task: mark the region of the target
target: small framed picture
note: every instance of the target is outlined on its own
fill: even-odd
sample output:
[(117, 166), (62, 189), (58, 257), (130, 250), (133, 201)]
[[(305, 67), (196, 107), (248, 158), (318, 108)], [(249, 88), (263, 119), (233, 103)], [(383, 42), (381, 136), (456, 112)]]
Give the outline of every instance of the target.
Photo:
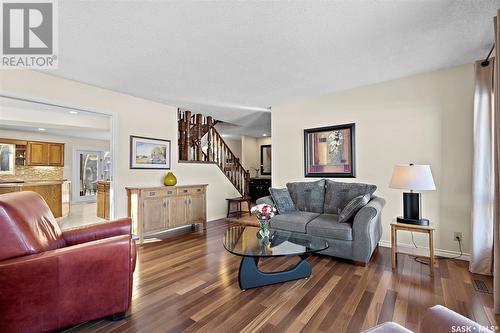
[(329, 177), (334, 178), (338, 177), (351, 178), (355, 178), (355, 123), (310, 129), (304, 129), (305, 177)]
[(134, 136), (130, 136), (130, 169), (170, 169), (171, 153), (171, 140), (166, 140)]
[(260, 148), (260, 171), (261, 175), (271, 175), (271, 145), (261, 145)]

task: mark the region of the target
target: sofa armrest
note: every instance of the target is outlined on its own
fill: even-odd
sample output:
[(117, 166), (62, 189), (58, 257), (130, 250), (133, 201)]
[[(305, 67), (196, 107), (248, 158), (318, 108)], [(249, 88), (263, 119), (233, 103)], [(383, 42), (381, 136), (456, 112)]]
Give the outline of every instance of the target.
[(386, 201), (382, 198), (374, 196), (368, 204), (367, 204), (356, 213), (353, 223), (353, 240), (359, 242), (366, 242), (370, 244), (373, 251), (381, 237), (382, 233), (381, 214)]
[(0, 331), (45, 331), (126, 311), (130, 303), (132, 280), (132, 250), (130, 236), (118, 236), (21, 257), (0, 261), (0, 322)]
[(123, 235), (131, 235), (131, 218), (122, 218), (114, 221), (96, 224), (67, 230), (62, 233), (64, 239), (69, 246), (106, 238)]
[(274, 201), (270, 195), (268, 196), (267, 196), (259, 198), (256, 200), (256, 204), (268, 204), (274, 207), (275, 205)]
[(481, 325), (441, 305), (436, 305), (426, 310), (420, 322), (420, 333), (447, 332), (452, 332), (455, 326), (455, 331), (459, 332), (458, 328), (462, 327), (466, 328), (468, 332), (492, 332), (489, 328)]

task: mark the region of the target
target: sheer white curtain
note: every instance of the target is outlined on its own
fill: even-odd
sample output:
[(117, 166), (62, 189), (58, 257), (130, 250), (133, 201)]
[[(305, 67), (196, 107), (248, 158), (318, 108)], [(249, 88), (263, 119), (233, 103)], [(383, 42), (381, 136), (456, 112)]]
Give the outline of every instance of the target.
[(473, 168), (473, 177), (472, 181), (473, 191), (472, 196), (473, 200), (472, 207), (472, 229), (470, 272), (481, 274), (492, 274), (493, 266), (493, 199), (494, 197), (493, 152), (493, 76), (494, 60), (492, 59), (487, 66), (482, 66), (480, 61), (475, 63), (474, 119), (474, 130), (473, 145), (474, 149)]

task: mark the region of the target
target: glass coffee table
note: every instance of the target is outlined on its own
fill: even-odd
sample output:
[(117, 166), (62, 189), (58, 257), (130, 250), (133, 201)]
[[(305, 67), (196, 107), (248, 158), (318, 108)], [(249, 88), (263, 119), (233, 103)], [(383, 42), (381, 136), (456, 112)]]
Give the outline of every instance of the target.
[[(259, 233), (259, 228), (247, 226), (235, 226), (227, 229), (224, 236), (223, 243), (225, 249), (231, 253), (242, 257), (239, 272), (239, 283), (240, 289), (244, 290), (289, 281), (307, 278), (311, 275), (311, 267), (306, 258), (312, 253), (327, 249), (329, 245), (326, 241), (318, 238), (292, 232), (271, 229), (271, 235), (267, 238), (262, 238)], [(278, 257), (281, 256), (299, 256), (301, 259), (297, 265), (285, 271), (273, 272), (261, 272), (258, 268), (258, 262), (261, 257)]]

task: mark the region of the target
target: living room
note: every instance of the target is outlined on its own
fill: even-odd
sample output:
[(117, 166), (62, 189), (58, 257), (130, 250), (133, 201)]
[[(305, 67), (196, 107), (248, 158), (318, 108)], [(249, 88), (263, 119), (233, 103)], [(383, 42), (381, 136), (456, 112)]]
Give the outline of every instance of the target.
[[(277, 1), (147, 1), (42, 1), (2, 1), (3, 35), (0, 80), (0, 189), (15, 188), (0, 194), (0, 332), (41, 332), (58, 330), (72, 332), (422, 332), (497, 331), (500, 311), (499, 219), (500, 177), (498, 82), (497, 18), (500, 1)], [(38, 175), (47, 165), (17, 161), (28, 143), (59, 143), (67, 164), (58, 165), (61, 180), (72, 178), (71, 187), (86, 183), (61, 168), (75, 169), (73, 147), (99, 145), (76, 132), (85, 114), (106, 118), (106, 151), (110, 150), (106, 218), (79, 218), (65, 225), (51, 208), (52, 191), (42, 193), (14, 181), (36, 180), (21, 173), (32, 166)], [(95, 196), (98, 179), (92, 177), (82, 195)], [(68, 118), (74, 123), (61, 135), (54, 131)], [(59, 117), (42, 108), (66, 110)]]

